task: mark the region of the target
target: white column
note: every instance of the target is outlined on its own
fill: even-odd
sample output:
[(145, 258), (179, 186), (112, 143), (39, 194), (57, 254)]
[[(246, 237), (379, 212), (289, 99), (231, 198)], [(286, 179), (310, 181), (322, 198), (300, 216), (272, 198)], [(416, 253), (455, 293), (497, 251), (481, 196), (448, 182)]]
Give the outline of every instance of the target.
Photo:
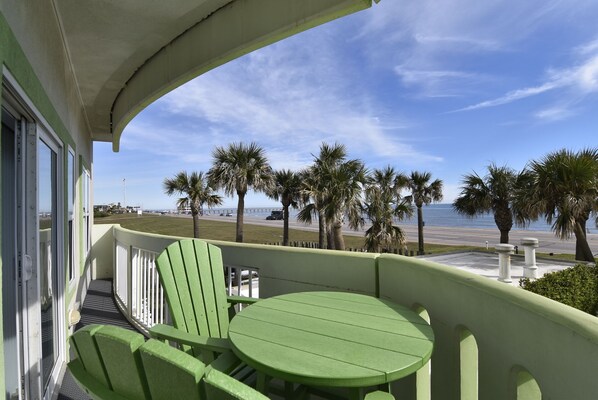
[(512, 283), (511, 276), (511, 260), (510, 255), (514, 253), (514, 246), (509, 244), (496, 244), (495, 248), (499, 255), (499, 276), (498, 280), (502, 282), (508, 283)]
[(539, 243), (538, 239), (534, 238), (521, 238), (521, 244), (524, 248), (525, 258), (524, 277), (536, 279), (538, 276), (536, 261), (535, 249), (539, 247)]

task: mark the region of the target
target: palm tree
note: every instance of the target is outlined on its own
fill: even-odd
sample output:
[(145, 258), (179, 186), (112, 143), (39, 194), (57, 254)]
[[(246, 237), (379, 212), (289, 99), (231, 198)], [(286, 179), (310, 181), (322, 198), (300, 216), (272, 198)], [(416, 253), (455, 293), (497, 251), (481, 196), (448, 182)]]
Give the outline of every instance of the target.
[(406, 180), (395, 172), (394, 168), (388, 166), (382, 170), (378, 169), (373, 171), (368, 181), (365, 192), (365, 203), (364, 208), (372, 226), (365, 231), (365, 242), (367, 251), (380, 252), (384, 249), (390, 249), (404, 246), (406, 242), (406, 238), (402, 229), (394, 223), (395, 218), (401, 220), (412, 215), (412, 208), (405, 200), (401, 198), (401, 183)]
[(418, 226), (418, 254), (424, 254), (423, 216), (423, 212), (422, 208), (424, 204), (428, 205), (433, 202), (438, 202), (442, 200), (443, 196), (442, 194), (443, 182), (438, 179), (430, 182), (432, 176), (430, 172), (421, 172), (413, 171), (410, 176), (406, 177), (406, 186), (411, 194), (405, 198), (410, 204), (415, 204), (417, 208)]
[(214, 206), (222, 204), (222, 197), (214, 193), (204, 176), (203, 172), (192, 172), (189, 176), (186, 171), (180, 171), (175, 177), (170, 179), (166, 178), (163, 184), (166, 194), (171, 195), (175, 193), (183, 196), (177, 202), (177, 207), (182, 208), (190, 207), (193, 222), (194, 238), (199, 238), (199, 214), (202, 209), (204, 204), (210, 208)]
[(329, 201), (330, 186), (327, 181), (325, 176), (331, 168), (335, 167), (346, 158), (346, 150), (344, 145), (336, 143), (332, 146), (326, 143), (321, 143), (319, 156), (314, 156), (314, 164), (301, 173), (302, 187), (301, 191), (302, 197), (302, 208), (298, 214), (298, 220), (306, 223), (311, 224), (314, 217), (318, 217), (319, 233), (319, 248), (325, 248), (325, 242), (328, 241), (328, 248), (334, 248), (333, 238), (330, 229), (331, 222), (325, 212), (327, 202)]
[(359, 160), (346, 160), (346, 149), (344, 145), (336, 143), (332, 145), (321, 143), (319, 157), (314, 157), (314, 164), (304, 172), (302, 192), (303, 207), (298, 214), (298, 220), (311, 224), (313, 216), (317, 215), (319, 220), (319, 244), (323, 249), (325, 235), (328, 239), (328, 248), (344, 250), (344, 239), (342, 235), (342, 227), (345, 216), (351, 228), (356, 229), (363, 224), (361, 195), (367, 174), (364, 164)]
[(334, 248), (338, 250), (345, 250), (344, 238), (342, 234), (342, 228), (345, 217), (351, 229), (357, 229), (364, 225), (363, 214), (363, 205), (362, 198), (363, 188), (367, 179), (367, 171), (364, 164), (361, 160), (348, 160), (337, 165), (327, 170), (323, 176), (325, 182), (329, 185), (329, 189), (325, 206), (325, 214), (328, 221), (331, 221), (331, 229), (334, 242)]
[(207, 174), (210, 180), (218, 189), (223, 188), (226, 195), (232, 196), (236, 193), (238, 197), (236, 235), (236, 242), (243, 242), (244, 199), (247, 192), (250, 187), (259, 192), (267, 192), (273, 184), (272, 170), (262, 148), (253, 142), (247, 145), (240, 142), (229, 144), (228, 148), (216, 147), (212, 154), (213, 158), (213, 165)]
[(476, 173), (468, 174), (463, 177), (460, 196), (454, 201), (453, 208), (458, 213), (470, 217), (492, 212), (494, 215), (494, 220), (500, 232), (500, 243), (509, 243), (509, 233), (513, 225), (513, 216), (512, 203), (518, 177), (517, 173), (513, 170), (505, 166), (499, 167), (493, 163), (487, 166), (488, 172), (483, 178)]
[(268, 196), (276, 200), (280, 200), (283, 207), (283, 245), (288, 247), (289, 239), (289, 207), (296, 208), (300, 199), (301, 181), (300, 175), (290, 170), (283, 169), (275, 172), (274, 175), (274, 184), (271, 190), (268, 192)]
[(518, 218), (523, 221), (528, 222), (543, 216), (559, 238), (566, 239), (575, 234), (576, 240), (576, 260), (595, 262), (593, 254), (587, 241), (586, 232), (586, 226), (592, 212), (598, 213), (598, 148), (589, 148), (575, 152), (564, 149), (549, 154), (539, 161), (532, 161), (527, 170), (529, 176), (517, 192), (515, 206)]
[(312, 166), (299, 173), (301, 178), (300, 199), (301, 208), (297, 216), (297, 220), (309, 224), (313, 223), (313, 218), (318, 218), (318, 247), (322, 249), (325, 248), (326, 238), (326, 223), (323, 206), (324, 200), (324, 196), (322, 192), (322, 185), (320, 180), (316, 174), (315, 170)]

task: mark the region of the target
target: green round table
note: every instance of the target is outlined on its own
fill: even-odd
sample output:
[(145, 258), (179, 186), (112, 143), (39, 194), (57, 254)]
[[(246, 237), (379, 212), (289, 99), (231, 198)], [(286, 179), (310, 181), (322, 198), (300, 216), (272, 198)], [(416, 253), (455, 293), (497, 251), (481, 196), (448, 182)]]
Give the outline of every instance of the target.
[(423, 367), (430, 358), (433, 350), (434, 334), (429, 324), (416, 313), (405, 307), (377, 298), (353, 293), (335, 292), (306, 292), (282, 295), (262, 300), (244, 309), (233, 318), (229, 327), (229, 335), (234, 353), (243, 361), (263, 374), (290, 382), (314, 386), (359, 388), (386, 384), (408, 375)]

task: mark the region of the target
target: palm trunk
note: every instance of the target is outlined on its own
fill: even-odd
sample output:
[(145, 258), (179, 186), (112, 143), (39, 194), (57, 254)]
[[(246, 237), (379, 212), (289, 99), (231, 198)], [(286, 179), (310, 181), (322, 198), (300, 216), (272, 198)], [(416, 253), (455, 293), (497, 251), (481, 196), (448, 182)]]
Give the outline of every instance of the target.
[(509, 233), (513, 225), (513, 215), (512, 211), (507, 203), (502, 203), (497, 206), (494, 210), (494, 220), (500, 232), (500, 244), (509, 244)]
[(194, 238), (199, 238), (199, 208), (195, 202), (190, 202), (190, 208), (192, 216), (193, 224), (193, 232)]
[(421, 204), (420, 206), (417, 206), (418, 228), (418, 255), (423, 255), (424, 253), (424, 236), (423, 229), (424, 231), (423, 220), (423, 212)]
[(333, 233), (333, 229), (331, 225), (327, 224), (326, 225), (326, 229), (327, 247), (329, 249), (335, 249), (335, 243)]
[(584, 223), (578, 222), (575, 223), (574, 233), (576, 237), (576, 254), (575, 259), (579, 261), (595, 262), (592, 252), (587, 241), (586, 233), (585, 228), (585, 221), (582, 222)]
[(332, 235), (334, 242), (334, 249), (339, 250), (345, 250), (344, 238), (342, 234), (342, 223), (339, 221), (335, 221), (332, 225)]
[(289, 242), (289, 206), (287, 205), (283, 205), (283, 246), (288, 246)]
[(244, 203), (244, 199), (245, 193), (241, 193), (237, 192), (238, 196), (237, 218), (236, 229), (236, 242), (243, 243), (243, 237)]
[(509, 242), (509, 234), (510, 230), (507, 230), (503, 229), (501, 230), (500, 231), (500, 243), (503, 244), (508, 244)]
[(198, 212), (194, 212), (192, 213), (193, 225), (193, 230), (194, 238), (199, 238), (199, 216)]
[(320, 250), (325, 248), (326, 238), (326, 227), (324, 215), (322, 211), (318, 211), (318, 218), (319, 234), (318, 238), (319, 242), (319, 246)]

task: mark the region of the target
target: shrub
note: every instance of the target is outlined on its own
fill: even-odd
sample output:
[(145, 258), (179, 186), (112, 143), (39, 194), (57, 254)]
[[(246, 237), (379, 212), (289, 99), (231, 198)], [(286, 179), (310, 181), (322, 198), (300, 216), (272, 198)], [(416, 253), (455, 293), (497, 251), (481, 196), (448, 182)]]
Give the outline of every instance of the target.
[(595, 316), (598, 309), (598, 274), (597, 267), (583, 264), (579, 264), (575, 266), (564, 270), (545, 274), (543, 277), (533, 281), (527, 278), (523, 278), (520, 282), (520, 286), (527, 290), (570, 306), (591, 314)]

